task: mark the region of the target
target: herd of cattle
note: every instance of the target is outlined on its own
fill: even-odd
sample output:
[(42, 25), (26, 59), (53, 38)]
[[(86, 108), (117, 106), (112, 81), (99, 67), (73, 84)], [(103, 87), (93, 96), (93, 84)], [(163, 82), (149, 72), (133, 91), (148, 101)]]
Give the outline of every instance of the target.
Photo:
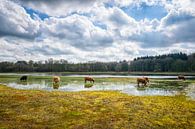
[[(140, 84), (142, 84), (142, 86), (146, 86), (149, 82), (149, 78), (147, 77), (143, 77), (141, 78), (137, 78), (137, 84), (139, 88)], [(53, 83), (53, 87), (54, 89), (58, 89), (60, 84), (59, 85), (60, 81), (60, 77), (58, 76), (53, 76), (53, 80), (52, 78)], [(93, 83), (96, 81), (91, 77), (85, 77), (84, 80), (85, 84), (88, 80), (91, 84), (91, 81)], [(20, 81), (27, 81), (28, 76), (24, 75), (26, 76), (22, 76), (20, 79)], [(180, 80), (185, 80), (185, 76), (183, 75), (178, 75), (177, 79)]]

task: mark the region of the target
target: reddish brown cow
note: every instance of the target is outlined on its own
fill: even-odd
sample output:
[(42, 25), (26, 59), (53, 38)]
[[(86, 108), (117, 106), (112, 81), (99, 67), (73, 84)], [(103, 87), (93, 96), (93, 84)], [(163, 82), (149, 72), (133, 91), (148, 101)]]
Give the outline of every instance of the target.
[(57, 83), (60, 82), (60, 77), (58, 76), (54, 76), (53, 78), (53, 82)]
[(53, 87), (54, 89), (58, 89), (60, 85), (60, 77), (58, 76), (54, 76), (53, 79)]
[(87, 81), (93, 82), (94, 83), (95, 82), (93, 78), (89, 77), (85, 77), (84, 79), (86, 84)]
[(148, 77), (145, 77), (141, 78), (137, 78), (137, 81), (138, 87), (140, 83), (145, 86), (146, 86), (147, 83), (149, 83), (149, 81)]
[(185, 80), (185, 76), (183, 75), (178, 75), (178, 80)]

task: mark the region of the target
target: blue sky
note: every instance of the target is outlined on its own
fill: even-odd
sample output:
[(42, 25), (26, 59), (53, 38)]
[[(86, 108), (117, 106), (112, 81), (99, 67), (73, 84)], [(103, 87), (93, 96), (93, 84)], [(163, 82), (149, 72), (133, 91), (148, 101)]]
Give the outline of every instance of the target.
[(122, 7), (121, 9), (130, 16), (139, 21), (140, 20), (146, 19), (145, 18), (150, 20), (155, 19), (155, 18), (159, 20), (167, 15), (168, 12), (167, 11), (163, 6), (158, 5), (154, 5), (150, 6), (151, 5), (145, 5), (147, 4), (143, 3), (138, 7), (139, 6), (134, 6)]
[(137, 56), (156, 55), (167, 53), (180, 52), (190, 53), (195, 52), (195, 2), (190, 0), (164, 0), (160, 1), (154, 0), (141, 0), (137, 1), (125, 0), (93, 0), (74, 0), (70, 1), (62, 0), (47, 0), (49, 1), (41, 0), (37, 1), (31, 0), (4, 0), (0, 2), (0, 51), (5, 54), (0, 55), (0, 61), (31, 60), (46, 60), (50, 58), (59, 59), (65, 59), (74, 62), (101, 61), (108, 61), (131, 60)]
[(40, 11), (32, 9), (33, 8), (23, 7), (25, 9), (26, 13), (30, 15), (32, 19), (35, 19), (36, 18), (36, 14), (41, 20), (43, 20), (50, 17), (48, 14), (40, 12)]

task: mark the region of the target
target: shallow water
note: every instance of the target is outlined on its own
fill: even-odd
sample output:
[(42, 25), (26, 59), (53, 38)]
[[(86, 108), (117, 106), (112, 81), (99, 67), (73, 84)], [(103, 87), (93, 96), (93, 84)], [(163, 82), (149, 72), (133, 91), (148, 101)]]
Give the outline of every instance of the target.
[[(92, 87), (88, 88), (86, 88), (84, 83), (85, 82), (77, 80), (79, 81), (73, 81), (69, 82), (63, 81), (60, 84), (58, 91), (67, 91), (71, 92), (84, 91), (109, 91), (107, 90), (114, 91), (119, 91), (126, 94), (133, 95), (141, 96), (148, 95), (172, 96), (174, 95), (181, 94), (186, 94), (184, 95), (189, 96), (194, 99), (195, 99), (195, 84), (192, 84), (184, 86), (184, 84), (180, 83), (182, 87), (187, 87), (185, 88), (180, 88), (183, 90), (169, 89), (169, 90), (161, 88), (152, 88), (148, 87), (144, 88), (139, 88), (138, 89), (137, 84), (133, 83), (123, 82), (96, 82)], [(34, 79), (32, 78), (27, 81), (29, 82), (20, 82), (18, 78), (14, 78), (9, 77), (5, 78), (0, 78), (0, 83), (16, 89), (30, 89), (43, 90), (52, 91), (57, 89), (53, 89), (52, 82), (50, 79), (44, 79), (38, 78), (40, 79)], [(131, 75), (127, 76), (119, 75), (91, 75), (92, 77), (99, 78), (109, 77), (122, 78), (134, 78), (141, 77), (143, 76)], [(44, 73), (38, 73), (20, 74), (14, 73), (16, 74), (10, 73), (4, 74), (0, 73), (0, 75), (21, 75), (42, 76), (53, 76), (53, 72), (52, 74)], [(152, 75), (147, 77), (151, 78), (168, 79), (173, 79), (178, 77), (176, 76), (170, 76)], [(89, 75), (67, 75), (70, 77), (84, 77)], [(186, 78), (194, 78), (195, 76), (186, 76)], [(164, 82), (162, 86), (165, 86)], [(172, 85), (175, 86), (174, 82)], [(152, 85), (152, 81), (150, 84)]]
[[(193, 85), (191, 85), (183, 90), (184, 91), (169, 90), (157, 88), (148, 88), (150, 87), (142, 88), (138, 88), (136, 84), (131, 83), (111, 82), (107, 82), (95, 83), (92, 87), (88, 88), (85, 88), (85, 86), (83, 82), (77, 81), (72, 81), (71, 83), (63, 82), (61, 82), (59, 89), (58, 88), (57, 91), (66, 91), (72, 92), (83, 91), (109, 91), (107, 90), (114, 91), (119, 91), (126, 94), (140, 96), (150, 95), (151, 96), (155, 95), (164, 96), (171, 96), (176, 95), (181, 93), (185, 93), (185, 95), (189, 96), (194, 99), (195, 99), (195, 86)], [(21, 82), (17, 80), (7, 80), (2, 82), (2, 79), (0, 83), (4, 84), (10, 87), (18, 89), (32, 89), (39, 90), (56, 91), (57, 90), (56, 89), (53, 89), (51, 81), (46, 79), (40, 79), (36, 80), (31, 80), (27, 82)]]
[(185, 92), (183, 93), (187, 95), (185, 96), (190, 96), (190, 98), (195, 99), (195, 84), (190, 84), (189, 86), (185, 88), (183, 92)]

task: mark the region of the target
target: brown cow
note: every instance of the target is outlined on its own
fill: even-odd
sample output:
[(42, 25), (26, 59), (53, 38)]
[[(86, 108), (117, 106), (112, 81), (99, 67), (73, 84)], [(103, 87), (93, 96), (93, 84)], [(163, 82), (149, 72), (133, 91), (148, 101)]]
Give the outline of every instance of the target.
[(139, 83), (142, 83), (142, 85), (146, 86), (147, 83), (149, 83), (149, 81), (148, 77), (145, 77), (141, 78), (137, 78), (137, 83), (139, 87)]
[(60, 77), (58, 76), (54, 76), (53, 79), (53, 87), (54, 89), (58, 89), (60, 85)]
[(60, 82), (60, 77), (58, 76), (54, 76), (53, 78), (53, 82), (57, 83)]
[(93, 82), (94, 83), (95, 82), (93, 78), (89, 77), (85, 77), (84, 79), (86, 84), (87, 81)]
[(185, 82), (185, 76), (183, 75), (178, 75), (178, 80), (184, 80)]

